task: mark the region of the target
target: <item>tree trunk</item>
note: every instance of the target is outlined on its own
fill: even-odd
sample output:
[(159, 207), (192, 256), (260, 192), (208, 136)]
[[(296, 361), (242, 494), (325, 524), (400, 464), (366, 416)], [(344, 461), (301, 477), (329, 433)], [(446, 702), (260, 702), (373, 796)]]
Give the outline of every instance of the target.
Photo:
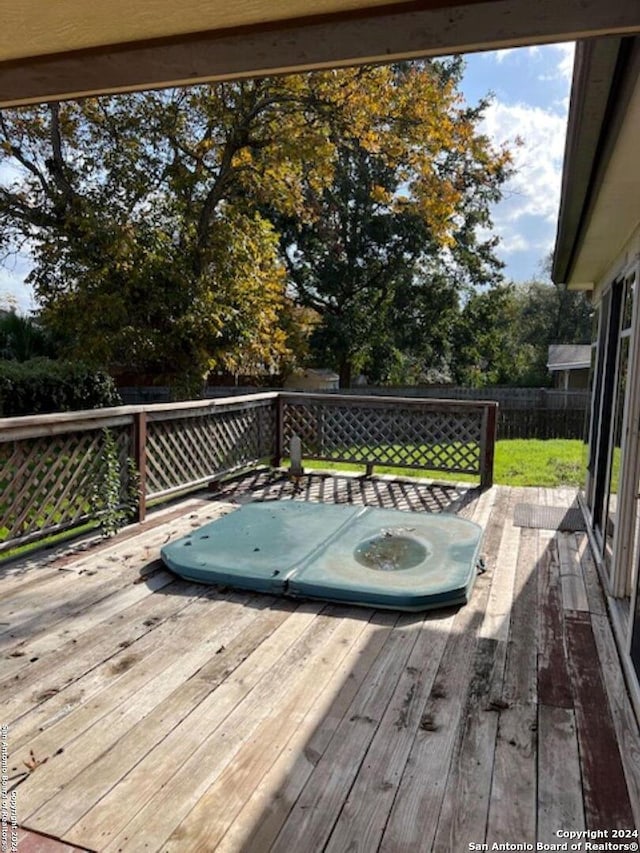
[(340, 389), (349, 388), (351, 387), (352, 371), (352, 362), (348, 359), (341, 362), (339, 370), (339, 385)]

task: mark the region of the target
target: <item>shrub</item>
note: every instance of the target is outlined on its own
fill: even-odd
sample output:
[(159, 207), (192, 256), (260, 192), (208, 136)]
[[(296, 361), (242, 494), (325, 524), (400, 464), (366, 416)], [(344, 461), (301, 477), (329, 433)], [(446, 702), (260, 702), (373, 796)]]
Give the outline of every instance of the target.
[(23, 362), (0, 361), (0, 416), (4, 417), (99, 408), (121, 405), (121, 400), (109, 375), (102, 371), (97, 371), (83, 364), (40, 358)]

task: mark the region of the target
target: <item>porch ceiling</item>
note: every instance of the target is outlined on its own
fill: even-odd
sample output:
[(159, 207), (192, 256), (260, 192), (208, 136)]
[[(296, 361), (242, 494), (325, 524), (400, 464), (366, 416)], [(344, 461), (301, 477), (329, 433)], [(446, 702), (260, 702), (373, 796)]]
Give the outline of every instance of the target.
[(277, 4), (261, 0), (245, 0), (231, 5), (200, 0), (177, 4), (171, 0), (114, 0), (108, 4), (88, 4), (83, 0), (27, 0), (19, 4), (1, 0), (3, 27), (0, 36), (0, 107), (100, 93), (122, 91), (360, 63), (637, 32), (640, 26), (636, 0), (565, 0), (547, 0), (439, 0), (324, 0), (320, 7), (309, 0), (293, 0)]
[(640, 127), (640, 83), (637, 83), (628, 105), (620, 130), (616, 147), (612, 154), (600, 187), (596, 204), (590, 217), (575, 262), (570, 281), (576, 284), (587, 281), (599, 281), (606, 274), (608, 266), (622, 249), (640, 220), (640, 171), (637, 166), (638, 134)]

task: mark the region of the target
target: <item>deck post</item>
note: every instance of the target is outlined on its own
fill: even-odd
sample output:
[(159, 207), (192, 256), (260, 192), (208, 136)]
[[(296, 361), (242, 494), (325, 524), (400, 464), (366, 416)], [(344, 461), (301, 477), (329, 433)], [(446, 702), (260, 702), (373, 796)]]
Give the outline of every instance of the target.
[(275, 432), (274, 437), (275, 441), (274, 454), (271, 461), (272, 467), (277, 468), (280, 466), (283, 454), (284, 438), (284, 401), (281, 394), (278, 394), (274, 401), (275, 409)]
[(147, 462), (147, 450), (146, 446), (147, 436), (147, 415), (145, 410), (134, 413), (134, 459), (139, 478), (137, 508), (136, 514), (138, 522), (143, 522), (146, 517), (146, 496)]
[(498, 403), (489, 403), (484, 408), (482, 424), (481, 454), (480, 467), (480, 488), (484, 490), (492, 487), (493, 483), (493, 476), (495, 445), (497, 433), (497, 419)]

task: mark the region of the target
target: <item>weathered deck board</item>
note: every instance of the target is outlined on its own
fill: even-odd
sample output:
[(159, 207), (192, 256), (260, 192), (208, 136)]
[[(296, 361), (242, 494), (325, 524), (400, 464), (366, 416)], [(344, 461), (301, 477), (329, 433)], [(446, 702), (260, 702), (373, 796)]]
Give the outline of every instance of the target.
[(539, 581), (539, 647), (537, 692), (539, 701), (542, 705), (569, 708), (573, 708), (573, 696), (571, 691), (564, 644), (564, 614), (562, 603), (560, 572), (556, 544), (553, 535), (545, 536), (541, 531), (540, 538), (542, 549), (539, 559), (538, 577)]
[(575, 700), (575, 707), (583, 783), (586, 825), (590, 829), (632, 829), (634, 825), (631, 805), (616, 736), (600, 671), (591, 664), (598, 656), (589, 616), (577, 613), (566, 618), (569, 668)]
[[(108, 620), (101, 630), (89, 632), (87, 637), (82, 640), (65, 644), (57, 655), (55, 668), (46, 657), (34, 663), (32, 667), (17, 674), (10, 686), (9, 698), (3, 702), (3, 716), (10, 722), (27, 713), (32, 707), (77, 682), (106, 660), (121, 652), (123, 643), (129, 645), (153, 630), (157, 624), (173, 617), (188, 603), (189, 596), (195, 599), (206, 593), (201, 586), (174, 581), (170, 586), (176, 590), (176, 595), (149, 596)], [(114, 643), (116, 631), (121, 635), (119, 641)]]
[(90, 553), (58, 568), (53, 576), (39, 578), (35, 583), (29, 583), (24, 589), (19, 586), (13, 590), (3, 611), (3, 623), (9, 623), (0, 628), (0, 648), (15, 646), (25, 637), (33, 638), (37, 634), (49, 629), (53, 624), (64, 621), (90, 607), (137, 577), (143, 567), (157, 557), (159, 547), (167, 538), (182, 535), (195, 526), (230, 509), (222, 505), (217, 509), (208, 505), (193, 511), (185, 517), (174, 519), (167, 530), (166, 526), (143, 532), (133, 548), (131, 541), (126, 539), (110, 547), (98, 549), (96, 554)]
[[(61, 747), (66, 749), (65, 766), (69, 763), (70, 753), (66, 746), (96, 724), (109, 729), (114, 738), (123, 719), (132, 720), (132, 710), (127, 708), (131, 696), (143, 693), (146, 699), (154, 688), (154, 680), (160, 680), (165, 690), (172, 680), (181, 684), (189, 675), (190, 668), (195, 672), (211, 657), (211, 645), (226, 649), (239, 633), (250, 630), (252, 619), (260, 617), (253, 609), (269, 606), (271, 599), (253, 601), (251, 596), (230, 596), (230, 604), (225, 605), (226, 599), (215, 601), (209, 598), (199, 599), (181, 610), (174, 619), (165, 622), (154, 636), (145, 635), (142, 640), (123, 649), (101, 667), (104, 683), (103, 689), (93, 693), (89, 702), (78, 699), (73, 703), (68, 696), (64, 707), (46, 722), (39, 717), (34, 720), (24, 718), (12, 727), (12, 751), (32, 749), (38, 755), (52, 755)], [(161, 636), (167, 639), (167, 648), (156, 648)], [(81, 693), (85, 688), (84, 679), (73, 686)], [(60, 779), (65, 770), (56, 769)], [(89, 758), (85, 749), (83, 756), (85, 760)]]
[[(44, 822), (49, 811), (56, 811), (59, 795), (63, 800), (73, 796), (73, 805), (65, 808), (63, 814), (57, 814), (56, 822), (68, 822), (65, 831), (71, 824), (73, 815), (100, 784), (99, 771), (102, 764), (115, 764), (117, 756), (126, 763), (144, 755), (146, 746), (167, 734), (178, 721), (208, 693), (206, 686), (200, 685), (191, 677), (215, 655), (217, 644), (232, 636), (232, 632), (213, 634), (214, 643), (210, 644), (211, 632), (204, 632), (204, 642), (186, 650), (172, 665), (156, 673), (137, 694), (135, 702), (123, 703), (108, 709), (108, 692), (102, 702), (91, 702), (84, 717), (96, 708), (98, 725), (89, 726), (86, 739), (73, 738), (64, 748), (64, 753), (51, 761), (28, 781), (21, 792), (22, 808), (27, 815), (45, 810)], [(58, 743), (55, 728), (50, 732), (45, 732), (45, 739), (52, 747)], [(39, 816), (30, 817), (32, 827), (42, 829)], [(62, 727), (67, 730), (75, 723), (73, 718)], [(83, 716), (84, 706), (75, 716)], [(233, 612), (230, 608), (227, 615), (233, 617)], [(88, 723), (81, 719), (79, 725)], [(106, 702), (106, 713), (102, 714)]]
[(537, 636), (538, 620), (538, 576), (542, 568), (540, 560), (539, 536), (537, 531), (523, 528), (520, 541), (514, 583), (504, 687), (501, 698), (504, 704), (517, 703), (535, 703), (537, 695), (537, 682), (536, 675), (538, 644)]
[(488, 639), (493, 639), (506, 643), (508, 638), (510, 617), (521, 529), (512, 524), (513, 508), (521, 491), (511, 490), (505, 508), (504, 528), (492, 573), (491, 587), (479, 636)]
[[(238, 703), (218, 728), (208, 725), (206, 730), (212, 730), (212, 734), (198, 747), (176, 773), (174, 759), (170, 783), (155, 797), (146, 806), (126, 828), (123, 835), (106, 848), (116, 850), (127, 839), (136, 839), (143, 834), (148, 838), (150, 821), (153, 825), (152, 835), (159, 845), (170, 836), (206, 792), (220, 777), (258, 729), (285, 703), (291, 691), (304, 691), (310, 680), (315, 681), (315, 670), (323, 662), (325, 645), (335, 631), (340, 632), (338, 646), (345, 630), (353, 631), (353, 627), (329, 616), (321, 616), (312, 623), (287, 654), (283, 654), (266, 675), (258, 680), (256, 689), (247, 694), (247, 700)], [(398, 617), (394, 614), (385, 617), (392, 625)], [(167, 769), (171, 770), (171, 753), (167, 753)], [(191, 735), (197, 739), (201, 727)], [(182, 740), (176, 740), (175, 746), (181, 748)], [(281, 719), (279, 729), (287, 729)], [(322, 687), (322, 674), (316, 687)], [(327, 665), (334, 666), (333, 662), (327, 658)], [(212, 712), (216, 712), (217, 706), (212, 706)]]
[[(83, 771), (61, 795), (71, 802), (61, 815), (60, 802), (48, 801), (31, 820), (36, 827), (49, 822), (65, 826), (60, 832), (66, 832), (103, 796), (134, 767), (150, 776), (149, 766), (142, 765), (151, 751), (158, 748), (152, 763), (153, 773), (166, 780), (156, 804), (152, 801), (146, 806), (154, 815), (153, 826), (158, 829), (163, 821), (179, 821), (180, 801), (186, 811), (190, 800), (197, 801), (198, 779), (203, 773), (208, 779), (212, 769), (208, 761), (220, 761), (231, 752), (244, 725), (254, 727), (279, 699), (289, 674), (303, 669), (305, 661), (311, 660), (332, 629), (326, 620), (315, 619), (322, 607), (306, 605), (293, 613), (259, 648), (263, 655), (250, 656), (227, 678), (225, 662), (213, 647), (209, 647), (210, 663), (170, 693), (163, 704), (154, 703), (154, 710), (135, 722), (119, 740)], [(289, 656), (282, 656), (291, 646), (294, 652)], [(248, 703), (241, 702), (249, 693), (252, 697)], [(213, 672), (205, 673), (208, 665)]]
[(640, 828), (640, 774), (637, 770), (640, 766), (640, 735), (631, 706), (619, 660), (609, 624), (605, 616), (597, 613), (590, 618), (601, 666), (601, 672), (606, 689), (625, 775), (631, 806), (633, 811), (635, 827)]
[(348, 668), (339, 668), (327, 686), (330, 699), (328, 707), (321, 701), (311, 710), (273, 767), (269, 776), (260, 782), (252, 799), (247, 802), (219, 846), (220, 851), (243, 851), (247, 853), (258, 853), (270, 847), (310, 776), (331, 742), (336, 731), (369, 673), (393, 626), (388, 614), (373, 617), (363, 638), (364, 644), (358, 649), (354, 660), (345, 661)]
[[(166, 741), (158, 745), (153, 761), (153, 773), (150, 772), (148, 760), (137, 765), (93, 807), (88, 810), (68, 834), (82, 838), (96, 838), (103, 847), (129, 822), (154, 794), (165, 778), (170, 778), (172, 771), (167, 758), (167, 752), (174, 748), (178, 757), (188, 758), (188, 745), (187, 740), (181, 740), (181, 730), (170, 734)], [(283, 643), (282, 627), (293, 609), (292, 605), (281, 605), (276, 608), (266, 608), (253, 619), (248, 626), (239, 625), (231, 640), (217, 648), (209, 665), (198, 672), (192, 689), (199, 686), (206, 698), (209, 694), (206, 689), (212, 690), (235, 670), (235, 677), (252, 679), (251, 671), (248, 665), (240, 669), (264, 641), (278, 630), (282, 631), (276, 642)], [(194, 705), (191, 721), (196, 726), (204, 710)], [(274, 639), (268, 646), (268, 651), (272, 654)]]
[(607, 611), (604, 594), (603, 593), (593, 555), (589, 546), (588, 538), (586, 533), (576, 534), (577, 551), (589, 605), (589, 613), (596, 615), (606, 615)]
[(563, 605), (566, 610), (589, 612), (589, 604), (575, 536), (571, 533), (559, 532), (557, 537), (560, 565), (561, 584), (563, 601)]
[[(640, 738), (625, 688), (598, 578), (585, 535), (515, 528), (511, 518), (516, 501), (569, 507), (574, 495), (568, 490), (494, 488), (483, 493), (447, 486), (341, 476), (308, 478), (294, 499), (332, 499), (423, 511), (457, 511), (487, 527), (482, 549), (488, 571), (478, 577), (470, 604), (461, 609), (416, 615), (299, 603), (187, 584), (157, 567), (158, 548), (164, 540), (218, 512), (223, 505), (209, 500), (191, 502), (184, 518), (172, 515), (141, 534), (67, 556), (38, 569), (31, 559), (5, 575), (20, 636), (6, 637), (6, 649), (26, 652), (3, 660), (0, 722), (9, 721), (10, 774), (16, 767), (19, 821), (78, 848), (125, 853), (156, 850), (232, 853), (378, 851), (458, 851), (476, 842), (557, 841), (557, 828), (590, 828), (640, 819)], [(291, 484), (255, 477), (237, 481), (218, 497), (227, 500), (292, 496)], [(48, 761), (26, 772), (33, 759)]]
[(165, 851), (181, 851), (186, 846), (196, 849), (213, 848), (222, 838), (246, 799), (248, 799), (261, 778), (271, 767), (295, 730), (321, 695), (326, 681), (330, 679), (362, 632), (365, 623), (357, 619), (357, 614), (346, 611), (345, 616), (351, 616), (351, 620), (341, 619), (329, 640), (325, 642), (319, 658), (286, 693), (284, 699), (242, 745), (234, 757), (190, 812), (162, 844)]
[(559, 828), (579, 831), (585, 828), (584, 811), (575, 718), (573, 709), (540, 704), (538, 711), (538, 762), (543, 771), (538, 774), (538, 790), (537, 837), (540, 842), (546, 844), (558, 843), (557, 832)]
[(395, 630), (389, 637), (372, 668), (369, 679), (362, 686), (339, 726), (329, 746), (315, 768), (273, 846), (273, 851), (287, 851), (296, 848), (304, 838), (310, 849), (323, 849), (363, 761), (372, 738), (384, 716), (420, 632), (422, 620), (413, 615), (402, 615)]
[(420, 627), (420, 633), (395, 690), (395, 697), (390, 703), (371, 742), (360, 770), (346, 800), (326, 849), (335, 853), (346, 849), (366, 851), (377, 849), (402, 777), (411, 746), (416, 734), (454, 619), (453, 615), (441, 617), (431, 615)]
[(17, 674), (24, 670), (31, 669), (33, 664), (48, 656), (49, 663), (56, 659), (61, 647), (78, 639), (86, 631), (99, 630), (100, 624), (127, 607), (135, 604), (176, 579), (169, 572), (158, 570), (150, 573), (143, 583), (131, 584), (102, 599), (95, 606), (90, 607), (81, 614), (73, 617), (73, 621), (63, 620), (59, 626), (52, 626), (52, 631), (43, 633), (28, 642), (21, 641), (13, 650), (7, 652), (2, 667), (2, 673), (4, 684), (9, 679), (13, 682)]
[(538, 733), (537, 706), (533, 703), (510, 702), (509, 706), (499, 711), (497, 732), (486, 836), (493, 843), (511, 842), (513, 838), (535, 839), (536, 833)]
[(497, 716), (497, 730), (487, 827), (487, 838), (498, 843), (510, 842), (515, 838), (534, 838), (536, 831), (537, 683), (538, 573), (540, 569), (539, 535), (536, 530), (523, 529), (521, 537), (513, 591), (514, 597), (512, 609), (504, 680), (501, 693), (494, 701)]
[(490, 800), (498, 717), (497, 711), (489, 704), (492, 692), (500, 692), (504, 670), (504, 643), (495, 639), (480, 638), (477, 647), (461, 727), (461, 737), (454, 751), (433, 846), (437, 850), (454, 850), (463, 849), (470, 838), (482, 837), (485, 831)]
[(478, 578), (472, 600), (457, 616), (433, 687), (425, 708), (391, 814), (380, 845), (381, 850), (397, 853), (419, 849), (429, 849), (435, 835), (453, 757), (461, 742), (465, 708), (478, 640), (478, 632), (483, 623), (484, 613), (489, 596), (499, 543), (502, 538), (509, 495), (501, 490), (497, 498), (489, 527), (485, 537), (485, 547), (489, 560), (486, 573)]
[[(150, 616), (148, 629), (136, 639), (124, 635), (110, 654), (78, 679), (70, 682), (44, 701), (36, 704), (12, 724), (12, 750), (25, 744), (38, 733), (58, 724), (81, 707), (91, 703), (91, 707), (103, 707), (104, 697), (108, 693), (108, 704), (113, 707), (130, 699), (154, 673), (168, 666), (180, 656), (190, 643), (206, 640), (210, 628), (215, 629), (216, 611), (231, 595), (221, 595), (210, 589), (203, 594), (182, 597), (182, 607), (174, 612), (171, 617), (162, 621)], [(123, 628), (127, 628), (126, 611), (121, 614), (123, 618), (103, 627), (114, 630), (124, 622)], [(74, 645), (74, 650), (81, 661), (84, 650), (82, 640)], [(86, 651), (91, 655), (91, 647), (89, 643)], [(44, 676), (43, 683), (49, 683)]]
[(480, 630), (462, 721), (461, 735), (453, 756), (434, 843), (435, 849), (463, 849), (470, 839), (482, 837), (486, 829), (492, 785), (499, 710), (501, 706), (513, 596), (515, 591), (515, 576), (521, 531), (511, 523), (514, 505), (522, 499), (521, 490), (511, 490), (505, 509), (505, 520), (491, 581), (491, 585), (483, 621)]
[[(344, 664), (353, 665), (357, 654), (361, 654), (373, 637), (371, 633), (372, 625), (367, 625), (357, 638), (357, 643), (348, 649), (346, 655), (332, 662), (339, 665), (324, 683), (313, 677), (314, 673), (309, 675), (315, 682), (314, 691), (302, 685), (304, 701), (292, 693), (287, 702), (254, 736), (231, 765), (188, 817), (191, 832), (198, 831), (204, 843), (213, 846), (221, 840), (246, 802), (252, 795), (261, 780), (260, 770), (271, 771), (285, 753), (295, 748), (291, 741), (299, 742), (299, 729), (304, 728), (309, 736), (311, 726), (318, 723), (318, 713), (329, 710), (345, 676)], [(206, 836), (197, 818), (199, 809), (204, 809)], [(181, 838), (174, 832), (173, 845), (180, 849)], [(265, 836), (261, 828), (258, 843), (264, 850)], [(272, 734), (277, 728), (279, 736)], [(274, 780), (281, 778), (277, 772)], [(224, 809), (215, 808), (219, 803)]]
[[(63, 584), (68, 573), (79, 575), (100, 565), (107, 569), (126, 565), (131, 561), (144, 564), (156, 551), (157, 545), (169, 535), (173, 536), (185, 534), (195, 523), (200, 524), (230, 510), (231, 504), (214, 504), (209, 501), (186, 501), (180, 514), (161, 512), (156, 522), (146, 522), (136, 535), (130, 529), (119, 534), (112, 540), (103, 541), (96, 539), (82, 545), (56, 549), (50, 554), (44, 554), (39, 565), (33, 556), (10, 562), (0, 568), (0, 582), (5, 596), (13, 600), (24, 592), (32, 592), (38, 587), (56, 579)], [(30, 600), (33, 610), (45, 603), (37, 600)]]

